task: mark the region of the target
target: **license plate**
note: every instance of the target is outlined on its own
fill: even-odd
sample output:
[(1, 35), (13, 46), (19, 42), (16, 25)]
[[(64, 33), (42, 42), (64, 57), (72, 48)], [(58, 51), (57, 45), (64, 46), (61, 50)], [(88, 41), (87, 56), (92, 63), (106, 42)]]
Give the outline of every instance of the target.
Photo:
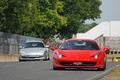
[(82, 65), (82, 62), (73, 62), (74, 65)]

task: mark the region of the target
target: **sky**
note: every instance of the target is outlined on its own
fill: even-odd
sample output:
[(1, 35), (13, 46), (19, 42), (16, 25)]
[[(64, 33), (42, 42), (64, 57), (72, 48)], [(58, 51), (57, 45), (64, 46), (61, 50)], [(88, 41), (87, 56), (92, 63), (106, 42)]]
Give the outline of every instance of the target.
[[(120, 0), (99, 0), (103, 2), (102, 3), (100, 7), (100, 10), (103, 12), (100, 14), (101, 18), (99, 19), (95, 19), (97, 20), (93, 22), (99, 23), (104, 22), (116, 21), (120, 21)], [(91, 23), (94, 21), (86, 21), (86, 23)]]

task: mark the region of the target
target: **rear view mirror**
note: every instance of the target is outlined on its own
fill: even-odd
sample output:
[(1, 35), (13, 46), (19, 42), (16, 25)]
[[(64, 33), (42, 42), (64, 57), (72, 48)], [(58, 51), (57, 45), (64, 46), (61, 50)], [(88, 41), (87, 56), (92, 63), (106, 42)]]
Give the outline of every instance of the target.
[(105, 47), (104, 46), (103, 51), (107, 53), (105, 54), (109, 54), (110, 48), (107, 48)]
[(49, 48), (49, 45), (44, 46), (47, 48)]
[(53, 51), (57, 48), (54, 47), (49, 48)]
[(109, 51), (111, 49), (107, 48), (102, 49), (105, 51)]
[(19, 46), (19, 49), (22, 49), (23, 47), (24, 46)]

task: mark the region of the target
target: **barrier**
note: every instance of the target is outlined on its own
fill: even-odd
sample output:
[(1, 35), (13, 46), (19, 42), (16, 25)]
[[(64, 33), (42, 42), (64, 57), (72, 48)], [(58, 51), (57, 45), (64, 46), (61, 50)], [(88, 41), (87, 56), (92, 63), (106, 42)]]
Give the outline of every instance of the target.
[(110, 50), (109, 54), (120, 54), (120, 50)]
[(19, 46), (21, 46), (28, 40), (40, 40), (40, 41), (44, 39), (40, 38), (38, 38), (27, 36), (20, 35), (16, 34), (12, 34), (8, 33), (0, 32), (0, 53), (9, 54), (15, 54), (19, 52)]
[(10, 62), (19, 61), (19, 55), (17, 54), (0, 54), (0, 62)]

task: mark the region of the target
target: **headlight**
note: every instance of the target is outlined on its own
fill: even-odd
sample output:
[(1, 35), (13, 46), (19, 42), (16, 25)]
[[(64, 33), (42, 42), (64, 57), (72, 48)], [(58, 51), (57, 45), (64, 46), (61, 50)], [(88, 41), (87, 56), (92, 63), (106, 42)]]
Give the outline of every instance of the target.
[(62, 56), (57, 50), (56, 52), (59, 58), (62, 58)]
[(24, 50), (20, 50), (20, 54), (24, 54), (26, 52)]
[(100, 54), (100, 53), (100, 51), (98, 52), (94, 55), (91, 57), (98, 58)]

